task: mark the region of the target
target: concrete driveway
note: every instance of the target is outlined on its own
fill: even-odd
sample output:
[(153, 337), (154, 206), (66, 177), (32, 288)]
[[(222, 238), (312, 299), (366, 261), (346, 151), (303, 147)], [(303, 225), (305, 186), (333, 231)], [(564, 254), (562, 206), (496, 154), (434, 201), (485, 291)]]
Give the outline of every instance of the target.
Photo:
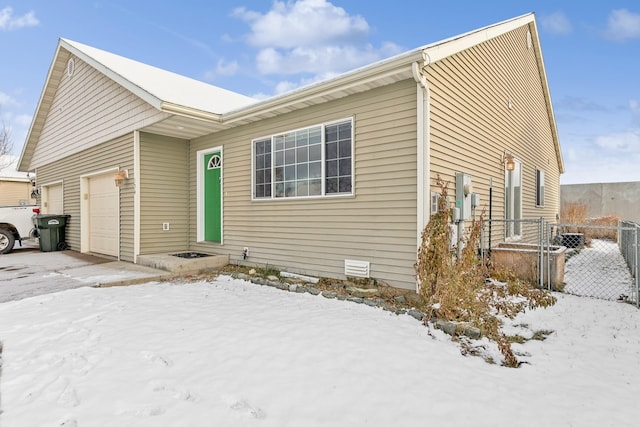
[(23, 247), (16, 246), (13, 252), (0, 256), (0, 303), (73, 288), (88, 286), (92, 287), (122, 285), (155, 281), (170, 277), (170, 272), (124, 262), (107, 260), (102, 258), (70, 251), (41, 252), (37, 243), (26, 242)]

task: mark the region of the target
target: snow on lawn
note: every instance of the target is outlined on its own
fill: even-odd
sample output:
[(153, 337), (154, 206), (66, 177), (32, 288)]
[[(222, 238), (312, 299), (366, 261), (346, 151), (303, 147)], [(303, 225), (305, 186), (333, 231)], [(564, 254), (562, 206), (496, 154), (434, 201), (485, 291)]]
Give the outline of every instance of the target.
[(637, 404), (640, 394), (640, 311), (628, 304), (557, 294), (558, 303), (551, 308), (532, 311), (519, 316), (509, 328), (526, 337), (536, 330), (554, 330), (545, 341), (531, 341), (513, 346), (526, 363), (516, 369), (486, 363), (480, 357), (462, 356), (458, 345), (438, 330), (431, 331), (413, 318), (354, 303), (305, 294), (291, 293), (222, 276), (210, 282), (186, 283), (155, 283), (125, 287), (76, 289), (0, 304), (0, 340), (4, 343), (0, 381), (0, 426), (17, 426), (387, 426), (414, 425), (457, 426), (637, 426)]
[(583, 248), (576, 254), (570, 257), (566, 263), (565, 272), (565, 278), (566, 286), (564, 291), (571, 294), (614, 300), (618, 299), (622, 295), (630, 296), (635, 295), (633, 278), (616, 242), (598, 239), (592, 239), (590, 247)]

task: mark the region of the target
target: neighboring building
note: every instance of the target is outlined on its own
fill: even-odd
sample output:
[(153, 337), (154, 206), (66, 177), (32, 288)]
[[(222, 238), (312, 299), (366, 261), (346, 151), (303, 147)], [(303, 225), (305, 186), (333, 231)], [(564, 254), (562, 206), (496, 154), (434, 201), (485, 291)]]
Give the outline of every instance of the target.
[(574, 184), (561, 185), (561, 204), (562, 208), (571, 203), (584, 204), (587, 210), (587, 214), (589, 218), (594, 218), (612, 215), (617, 216), (622, 220), (629, 220), (640, 224), (640, 182), (598, 183)]
[[(36, 203), (36, 199), (31, 197), (34, 189), (30, 175), (27, 173), (15, 170), (15, 160), (4, 167), (0, 169), (0, 206), (14, 206), (27, 205)], [(4, 159), (0, 158), (0, 164), (4, 164)]]
[[(475, 216), (488, 204), (491, 181), (494, 218), (555, 218), (559, 210), (559, 179), (563, 164), (534, 15), (528, 14), (405, 53), (261, 102), (69, 40), (60, 39), (22, 155), (19, 169), (36, 172), (44, 204), (55, 205), (70, 215), (66, 236), (72, 250), (109, 255), (132, 263), (145, 254), (190, 251), (229, 255), (231, 263), (278, 267), (292, 272), (338, 278), (348, 275), (368, 275), (396, 287), (416, 289), (414, 265), (422, 230), (428, 222), (436, 175), (450, 182), (450, 195), (456, 196), (455, 173), (466, 173), (458, 191), (464, 210)], [(520, 229), (511, 227), (508, 238), (519, 239)], [(471, 199), (481, 204), (471, 211)], [(506, 158), (515, 170), (506, 171)]]

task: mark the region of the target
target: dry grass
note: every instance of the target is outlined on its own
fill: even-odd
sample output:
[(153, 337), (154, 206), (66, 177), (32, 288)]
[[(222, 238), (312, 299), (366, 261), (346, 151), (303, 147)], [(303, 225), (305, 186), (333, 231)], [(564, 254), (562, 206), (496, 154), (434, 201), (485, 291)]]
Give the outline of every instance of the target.
[[(562, 232), (571, 233), (583, 233), (585, 238), (585, 243), (589, 244), (591, 239), (600, 239), (617, 240), (617, 228), (619, 221), (619, 216), (615, 215), (610, 215), (593, 218), (589, 218), (587, 205), (582, 203), (568, 203), (563, 208), (560, 215), (560, 222), (564, 224), (571, 224), (572, 226), (563, 228)], [(584, 225), (588, 227), (581, 227), (578, 225)], [(588, 226), (597, 226), (595, 228)], [(606, 227), (604, 228), (596, 228), (598, 227)]]
[(501, 331), (502, 317), (513, 318), (526, 308), (546, 307), (555, 303), (555, 298), (549, 293), (543, 290), (536, 289), (507, 273), (502, 273), (504, 281), (486, 280), (490, 275), (487, 266), (483, 264), (477, 254), (480, 238), (483, 215), (478, 220), (473, 222), (460, 257), (456, 259), (450, 247), (451, 232), (449, 226), (451, 209), (448, 205), (447, 184), (438, 176), (436, 183), (440, 188), (439, 211), (433, 217), (422, 233), (422, 242), (418, 252), (418, 260), (415, 266), (421, 296), (427, 308), (427, 318), (470, 323), (479, 328), (483, 335), (496, 342), (505, 359), (504, 365), (511, 367), (518, 367), (519, 363), (511, 348), (510, 339)]

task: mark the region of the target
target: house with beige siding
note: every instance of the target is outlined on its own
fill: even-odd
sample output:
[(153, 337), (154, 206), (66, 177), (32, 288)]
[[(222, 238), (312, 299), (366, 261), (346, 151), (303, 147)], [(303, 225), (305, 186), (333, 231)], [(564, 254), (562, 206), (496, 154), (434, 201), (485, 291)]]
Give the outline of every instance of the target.
[[(563, 164), (534, 14), (528, 14), (400, 54), (324, 81), (260, 101), (63, 38), (59, 41), (21, 158), (20, 170), (36, 172), (43, 204), (69, 216), (66, 237), (71, 250), (99, 254), (134, 263), (148, 255), (186, 251), (227, 256), (229, 263), (273, 267), (294, 273), (336, 278), (369, 277), (399, 288), (416, 289), (414, 265), (422, 231), (433, 212), (432, 199), (436, 194), (435, 177), (440, 176), (449, 183), (452, 201), (466, 222), (488, 207), (490, 190), (493, 218), (554, 218), (559, 211), (559, 179)], [(523, 232), (513, 225), (500, 234), (500, 239), (521, 240)]]
[(32, 177), (27, 173), (15, 170), (16, 162), (13, 158), (5, 157), (0, 156), (0, 207), (5, 206), (12, 206), (29, 205), (33, 204), (37, 201), (33, 196), (34, 189), (32, 185)]

